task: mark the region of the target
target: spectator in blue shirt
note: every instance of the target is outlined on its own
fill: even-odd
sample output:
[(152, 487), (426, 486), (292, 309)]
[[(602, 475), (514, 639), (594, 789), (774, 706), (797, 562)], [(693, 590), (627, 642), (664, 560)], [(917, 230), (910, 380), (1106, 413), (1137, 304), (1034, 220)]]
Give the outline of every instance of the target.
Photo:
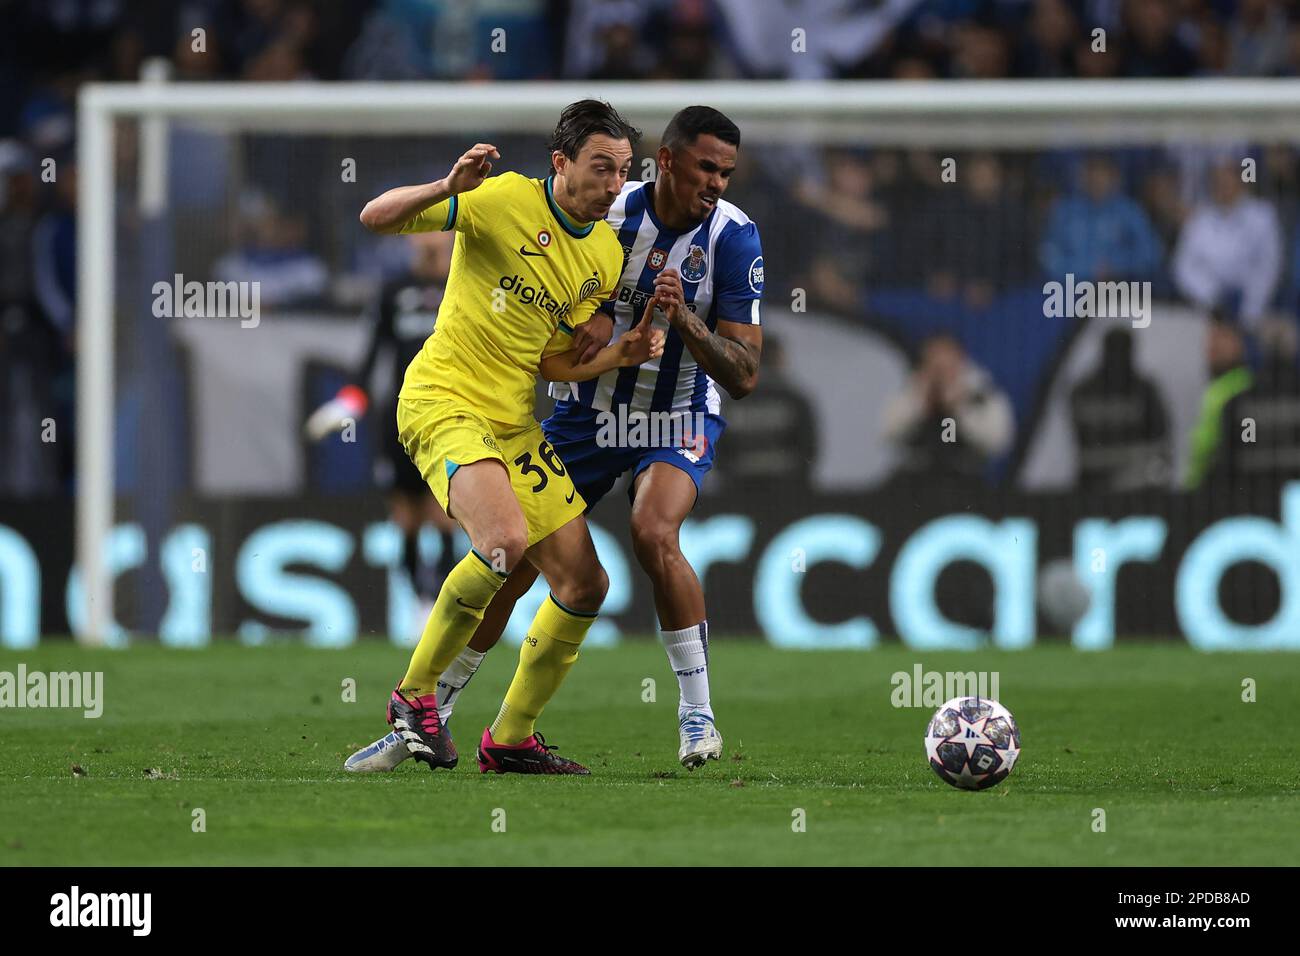
[(1059, 280), (1069, 272), (1079, 281), (1157, 280), (1163, 253), (1162, 245), (1147, 214), (1139, 204), (1121, 192), (1119, 171), (1114, 161), (1105, 155), (1093, 154), (1084, 164), (1082, 193), (1061, 197), (1052, 206), (1040, 252), (1040, 261), (1047, 274)]

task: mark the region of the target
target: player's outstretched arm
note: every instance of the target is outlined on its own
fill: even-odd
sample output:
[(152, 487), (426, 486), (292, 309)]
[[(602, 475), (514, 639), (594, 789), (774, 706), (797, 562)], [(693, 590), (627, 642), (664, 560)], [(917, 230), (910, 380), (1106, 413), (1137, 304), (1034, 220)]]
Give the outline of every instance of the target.
[(652, 298), (647, 304), (641, 321), (614, 343), (602, 349), (589, 361), (583, 362), (580, 350), (573, 348), (543, 358), (539, 365), (540, 374), (548, 381), (586, 381), (614, 368), (638, 365), (662, 355), (666, 333), (651, 328), (656, 300)]
[(677, 270), (665, 269), (655, 280), (656, 299), (662, 302), (670, 323), (682, 338), (686, 347), (709, 376), (726, 390), (730, 397), (738, 400), (751, 393), (757, 384), (762, 344), (761, 328), (730, 322), (725, 323), (725, 331), (711, 332), (705, 322), (685, 307), (684, 294)]
[(360, 221), (370, 231), (381, 234), (396, 234), (410, 220), (428, 208), (451, 197), (474, 189), (486, 179), (492, 168), (491, 160), (500, 158), (500, 152), (492, 144), (478, 143), (459, 158), (445, 178), (430, 183), (400, 187), (389, 190), (367, 203), (360, 215)]

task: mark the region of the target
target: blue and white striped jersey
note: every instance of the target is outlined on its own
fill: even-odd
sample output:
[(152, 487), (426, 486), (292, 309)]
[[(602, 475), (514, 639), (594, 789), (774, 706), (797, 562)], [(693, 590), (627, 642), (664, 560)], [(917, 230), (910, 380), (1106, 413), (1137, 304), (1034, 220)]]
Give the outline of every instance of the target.
[[(653, 213), (651, 183), (628, 182), (606, 217), (624, 250), (624, 265), (615, 300), (601, 307), (614, 318), (614, 341), (640, 320), (657, 274), (666, 267), (676, 268), (681, 276), (686, 304), (714, 330), (720, 321), (759, 325), (759, 304), (763, 287), (764, 266), (757, 226), (736, 205), (721, 199), (703, 222), (682, 232), (664, 228)], [(557, 399), (569, 399), (594, 409), (608, 411), (625, 404), (631, 412), (720, 412), (720, 393), (662, 314), (655, 314), (654, 325), (667, 331), (663, 356), (639, 366), (616, 369), (585, 383), (553, 383), (550, 394)]]

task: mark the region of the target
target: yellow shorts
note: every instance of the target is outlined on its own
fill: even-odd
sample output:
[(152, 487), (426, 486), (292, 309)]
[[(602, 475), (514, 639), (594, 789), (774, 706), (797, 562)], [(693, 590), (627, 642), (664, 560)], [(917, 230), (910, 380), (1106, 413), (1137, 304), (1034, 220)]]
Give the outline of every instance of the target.
[(445, 399), (416, 400), (399, 397), (397, 415), (399, 441), (444, 509), (455, 518), (449, 506), (450, 479), (458, 468), (484, 459), (498, 459), (505, 467), (527, 523), (529, 545), (536, 543), (584, 512), (586, 506), (558, 456), (547, 441), (536, 420), (518, 429), (491, 422), (462, 402)]

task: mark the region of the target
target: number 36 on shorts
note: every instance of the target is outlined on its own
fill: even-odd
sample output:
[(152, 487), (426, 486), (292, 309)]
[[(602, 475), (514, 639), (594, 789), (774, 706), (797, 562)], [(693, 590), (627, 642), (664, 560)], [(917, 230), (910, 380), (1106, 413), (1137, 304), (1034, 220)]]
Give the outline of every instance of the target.
[(398, 430), (401, 441), (441, 505), (448, 509), (451, 478), (462, 465), (490, 458), (499, 459), (507, 470), (512, 489), (528, 525), (528, 545), (534, 544), (584, 512), (586, 507), (566, 468), (535, 420), (519, 429), (500, 429), (460, 402), (398, 400)]

